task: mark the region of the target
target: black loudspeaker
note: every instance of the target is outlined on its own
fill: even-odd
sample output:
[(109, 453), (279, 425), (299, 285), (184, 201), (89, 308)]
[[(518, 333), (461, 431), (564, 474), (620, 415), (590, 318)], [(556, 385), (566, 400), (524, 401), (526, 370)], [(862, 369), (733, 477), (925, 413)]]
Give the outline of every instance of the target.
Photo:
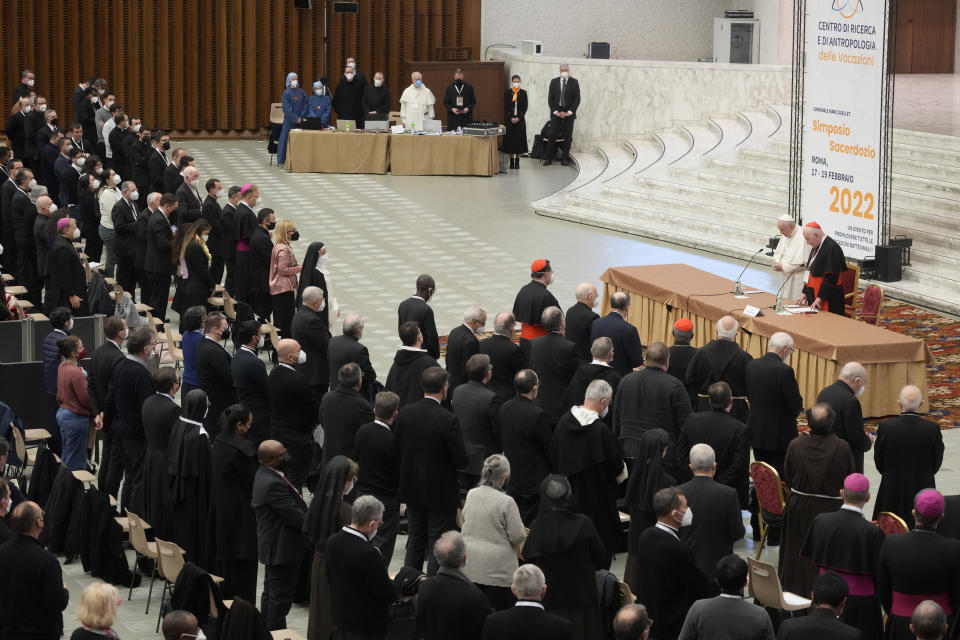
[(876, 245), (875, 249), (876, 255), (877, 280), (885, 282), (895, 282), (902, 279), (902, 246), (896, 245)]
[(610, 59), (610, 44), (607, 42), (590, 42), (588, 45), (588, 53), (587, 57), (591, 59)]
[(312, 9), (313, 0), (293, 0), (294, 8), (299, 9)]
[(338, 13), (351, 13), (355, 14), (358, 13), (358, 2), (333, 2), (333, 12)]

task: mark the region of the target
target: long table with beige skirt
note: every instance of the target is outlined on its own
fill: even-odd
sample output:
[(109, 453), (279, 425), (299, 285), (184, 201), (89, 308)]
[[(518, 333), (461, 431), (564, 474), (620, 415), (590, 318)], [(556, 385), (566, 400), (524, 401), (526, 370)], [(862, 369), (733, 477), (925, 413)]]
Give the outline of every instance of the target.
[[(683, 264), (611, 267), (599, 277), (604, 283), (604, 314), (608, 311), (610, 294), (624, 290), (632, 296), (627, 320), (637, 327), (643, 344), (659, 341), (672, 344), (673, 323), (681, 317), (688, 317), (694, 325), (694, 346), (700, 347), (716, 337), (716, 321), (729, 314), (739, 320), (742, 330), (737, 338), (741, 347), (755, 358), (766, 354), (769, 337), (780, 331), (790, 334), (796, 343), (789, 363), (794, 369), (806, 407), (813, 406), (821, 389), (835, 382), (840, 366), (851, 361), (861, 362), (869, 373), (868, 385), (860, 400), (865, 418), (899, 414), (897, 402), (900, 389), (907, 384), (917, 385), (924, 393), (923, 412), (928, 409), (926, 365), (935, 361), (933, 355), (924, 341), (832, 313), (809, 315), (777, 315), (774, 310), (776, 295), (766, 292), (753, 293), (743, 300), (733, 296), (735, 282)], [(747, 305), (762, 308), (763, 316), (749, 317), (742, 312)], [(744, 287), (747, 292), (757, 289)]]
[(499, 157), (496, 136), (484, 137), (454, 135), (442, 136), (328, 131), (293, 129), (289, 134), (285, 168), (291, 172), (352, 173), (383, 174), (389, 170), (393, 175), (460, 175), (493, 176), (499, 172)]

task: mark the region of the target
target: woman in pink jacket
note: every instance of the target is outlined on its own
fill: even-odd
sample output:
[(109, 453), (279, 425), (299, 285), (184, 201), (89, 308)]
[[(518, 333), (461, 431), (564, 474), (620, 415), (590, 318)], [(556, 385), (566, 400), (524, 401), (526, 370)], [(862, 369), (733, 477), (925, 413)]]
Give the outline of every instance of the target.
[(269, 287), (273, 305), (274, 321), (282, 338), (291, 338), (291, 324), (295, 311), (295, 304), (297, 285), (297, 276), (303, 267), (298, 264), (290, 243), (299, 240), (299, 233), (294, 222), (287, 220), (280, 220), (273, 233), (274, 245), (271, 256), (269, 276)]

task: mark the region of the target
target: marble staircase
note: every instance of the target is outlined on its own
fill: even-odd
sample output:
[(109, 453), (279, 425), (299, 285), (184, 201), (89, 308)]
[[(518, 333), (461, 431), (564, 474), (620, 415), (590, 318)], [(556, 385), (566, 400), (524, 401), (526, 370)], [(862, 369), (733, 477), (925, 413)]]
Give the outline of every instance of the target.
[[(789, 108), (781, 104), (768, 107), (745, 108), (731, 114), (709, 114), (704, 121), (675, 123), (675, 127), (652, 132), (643, 136), (625, 135), (616, 141), (573, 152), (579, 171), (577, 178), (562, 190), (532, 204), (537, 214), (619, 231), (746, 260), (776, 232), (775, 219), (787, 211), (788, 192)], [(960, 316), (960, 138), (900, 130), (894, 130), (891, 234), (913, 237), (912, 265), (904, 269), (903, 281), (881, 284), (888, 296)], [(762, 254), (757, 260), (769, 264), (771, 259)]]

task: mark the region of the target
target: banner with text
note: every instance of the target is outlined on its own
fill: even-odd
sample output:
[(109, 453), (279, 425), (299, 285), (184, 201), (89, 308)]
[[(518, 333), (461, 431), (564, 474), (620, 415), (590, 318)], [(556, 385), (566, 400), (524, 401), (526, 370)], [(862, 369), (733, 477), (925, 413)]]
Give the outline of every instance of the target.
[(886, 61), (885, 25), (889, 0), (806, 0), (803, 138), (800, 211), (803, 222), (817, 221), (842, 247), (846, 256), (857, 260), (874, 255), (879, 236), (882, 152), (885, 137), (883, 92), (885, 84)]

